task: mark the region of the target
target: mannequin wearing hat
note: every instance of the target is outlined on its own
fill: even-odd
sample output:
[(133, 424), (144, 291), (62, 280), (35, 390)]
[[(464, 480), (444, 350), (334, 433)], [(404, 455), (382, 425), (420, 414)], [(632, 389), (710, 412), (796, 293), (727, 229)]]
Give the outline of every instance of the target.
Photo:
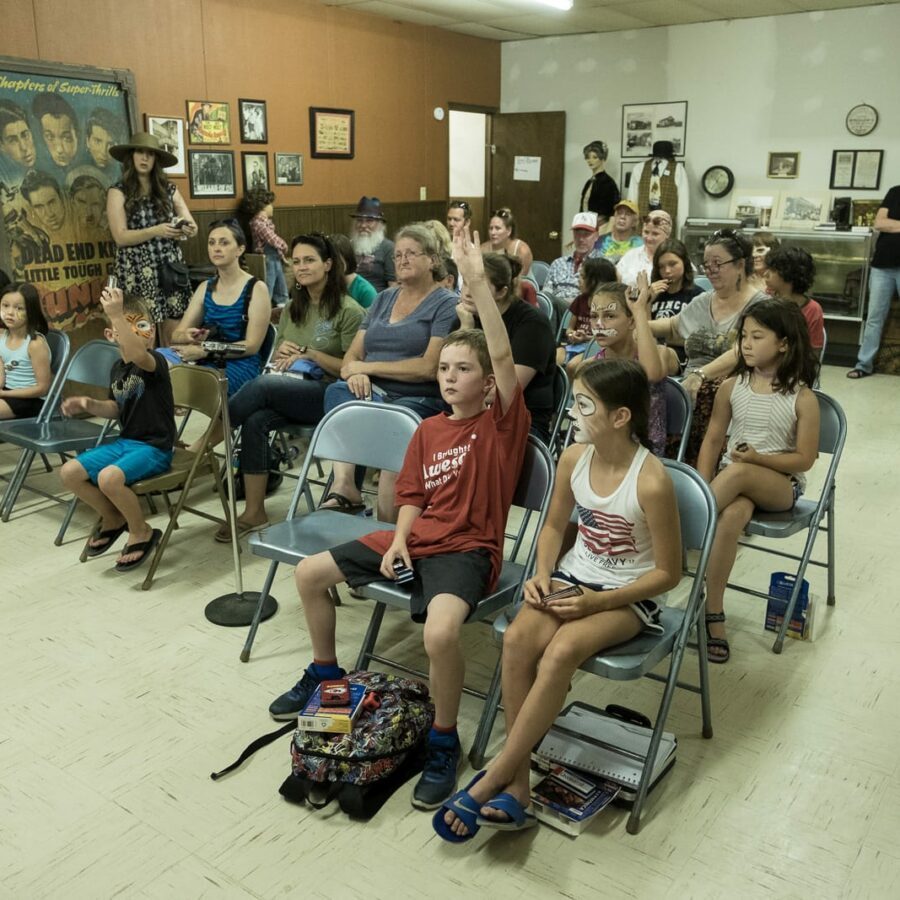
[(385, 236), (385, 220), (379, 198), (363, 196), (358, 204), (355, 212), (350, 215), (353, 220), (350, 238), (357, 260), (357, 272), (375, 287), (378, 292), (397, 285), (393, 256), (394, 243)]
[(110, 155), (122, 164), (122, 178), (107, 192), (107, 215), (111, 233), (118, 247), (116, 270), (123, 291), (141, 297), (148, 305), (153, 319), (159, 326), (160, 344), (168, 346), (170, 337), (187, 308), (191, 295), (190, 285), (172, 287), (169, 263), (185, 268), (180, 241), (197, 234), (197, 226), (180, 192), (166, 177), (164, 169), (176, 164), (177, 158), (163, 148), (155, 135), (140, 132), (131, 136), (128, 142), (110, 147)]
[(655, 210), (664, 210), (669, 213), (676, 227), (676, 233), (680, 234), (688, 215), (689, 195), (689, 185), (684, 165), (676, 160), (673, 143), (669, 141), (657, 141), (653, 144), (651, 156), (641, 168), (633, 171), (628, 193), (628, 199), (637, 203), (642, 217), (646, 217)]
[(608, 148), (604, 141), (596, 140), (586, 145), (583, 149), (584, 158), (591, 172), (591, 176), (585, 184), (581, 194), (580, 211), (596, 213), (598, 220), (598, 225), (602, 226), (612, 217), (614, 208), (620, 197), (619, 187), (604, 169), (608, 155)]

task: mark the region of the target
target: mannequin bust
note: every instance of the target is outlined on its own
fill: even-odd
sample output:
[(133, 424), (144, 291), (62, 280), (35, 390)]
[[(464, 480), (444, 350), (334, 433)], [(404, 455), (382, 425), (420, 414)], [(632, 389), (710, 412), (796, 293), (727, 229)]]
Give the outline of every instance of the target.
[(598, 225), (602, 225), (609, 220), (620, 197), (619, 189), (616, 183), (605, 170), (606, 161), (608, 157), (608, 148), (604, 141), (596, 140), (586, 145), (583, 149), (584, 158), (591, 172), (591, 176), (583, 187), (579, 208), (581, 212), (592, 212), (598, 215)]

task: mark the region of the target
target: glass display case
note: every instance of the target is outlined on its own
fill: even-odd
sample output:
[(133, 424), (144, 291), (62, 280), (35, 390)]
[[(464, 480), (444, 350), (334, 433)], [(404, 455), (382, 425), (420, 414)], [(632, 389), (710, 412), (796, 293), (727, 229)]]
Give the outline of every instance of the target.
[[(816, 279), (810, 293), (822, 306), (827, 320), (861, 323), (864, 319), (867, 302), (868, 272), (875, 236), (869, 229), (849, 231), (785, 229), (768, 229), (785, 244), (806, 249), (816, 262)], [(695, 265), (702, 271), (703, 252), (707, 239), (720, 225), (711, 223), (691, 224), (689, 219), (683, 230), (682, 238)], [(741, 229), (742, 233), (750, 237), (759, 229)]]

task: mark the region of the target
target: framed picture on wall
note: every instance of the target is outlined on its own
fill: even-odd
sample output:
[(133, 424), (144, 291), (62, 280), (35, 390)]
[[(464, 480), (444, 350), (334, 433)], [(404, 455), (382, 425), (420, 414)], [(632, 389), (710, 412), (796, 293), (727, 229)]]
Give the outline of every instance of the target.
[(781, 192), (780, 202), (777, 217), (780, 228), (811, 228), (828, 220), (830, 209), (830, 197), (829, 193), (810, 191), (792, 191), (788, 190)]
[(799, 152), (771, 152), (768, 154), (767, 177), (772, 178), (797, 178), (799, 173)]
[(190, 194), (192, 198), (227, 198), (236, 196), (234, 153), (229, 150), (200, 150), (188, 149), (190, 176)]
[(833, 154), (829, 188), (836, 189), (876, 190), (880, 187), (881, 173), (884, 151), (880, 150), (834, 150)]
[(686, 151), (687, 101), (623, 105), (621, 158), (625, 159), (630, 158), (646, 158), (651, 155), (653, 144), (658, 141), (668, 141), (672, 143), (675, 157), (683, 157)]
[(351, 110), (310, 107), (310, 134), (311, 154), (313, 158), (354, 159), (355, 131), (355, 113)]
[(262, 189), (269, 190), (268, 157), (266, 153), (252, 152), (242, 152), (241, 154), (244, 190)]
[(735, 191), (732, 197), (730, 216), (741, 220), (756, 219), (758, 228), (769, 228), (775, 224), (774, 215), (777, 209), (779, 196), (777, 192), (768, 192), (761, 191)]
[(155, 116), (144, 114), (145, 130), (156, 137), (164, 149), (175, 155), (178, 159), (177, 165), (165, 169), (167, 176), (186, 176), (185, 133), (185, 120), (179, 117)]
[(275, 153), (275, 185), (303, 185), (303, 156), (298, 153)]
[(635, 169), (639, 167), (643, 164), (643, 160), (637, 160), (633, 161), (622, 161), (620, 164), (621, 179), (619, 185), (620, 193), (624, 199), (626, 192), (630, 187), (631, 183), (632, 175)]
[(266, 104), (264, 100), (238, 99), (241, 143), (268, 143)]
[(190, 144), (211, 144), (226, 145), (231, 143), (230, 130), (230, 113), (228, 103), (212, 101), (191, 101), (186, 101), (189, 139)]

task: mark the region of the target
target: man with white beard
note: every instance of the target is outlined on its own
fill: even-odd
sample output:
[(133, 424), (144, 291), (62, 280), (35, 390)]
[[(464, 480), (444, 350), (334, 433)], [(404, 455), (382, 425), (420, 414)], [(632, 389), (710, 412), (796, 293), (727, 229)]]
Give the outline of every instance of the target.
[(376, 197), (362, 196), (355, 212), (351, 216), (355, 222), (349, 236), (358, 261), (357, 271), (380, 292), (396, 284), (393, 255), (394, 243), (385, 237), (385, 223), (380, 200)]

